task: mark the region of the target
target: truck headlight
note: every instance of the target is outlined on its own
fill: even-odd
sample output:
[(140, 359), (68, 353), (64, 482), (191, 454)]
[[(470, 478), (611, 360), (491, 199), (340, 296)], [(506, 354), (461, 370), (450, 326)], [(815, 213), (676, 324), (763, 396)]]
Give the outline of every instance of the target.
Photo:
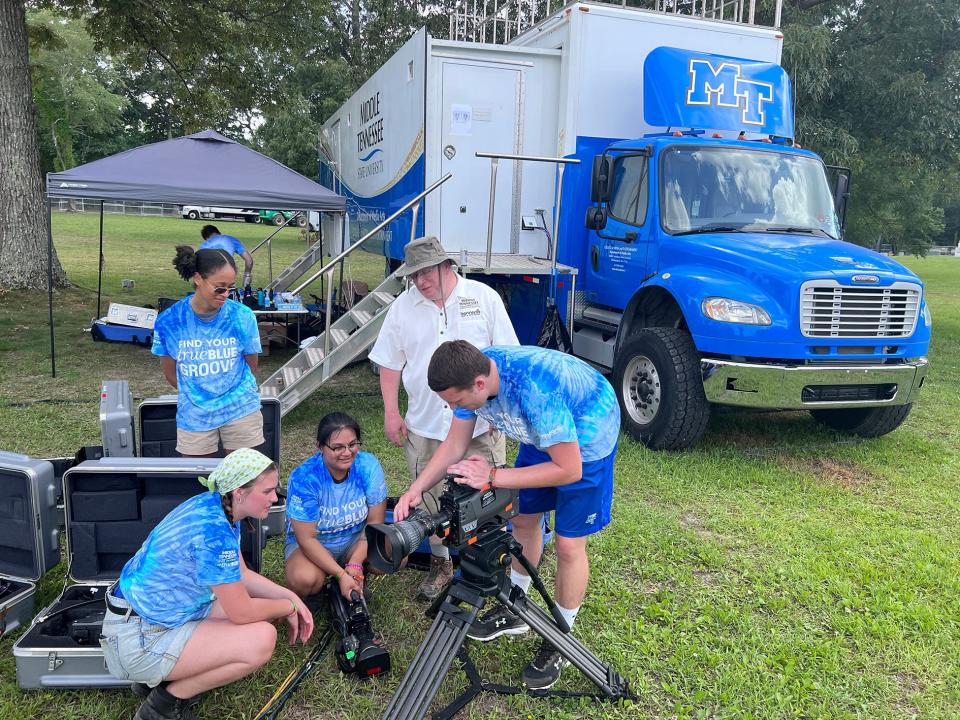
[(742, 324), (761, 325), (771, 325), (771, 319), (768, 313), (761, 307), (727, 298), (719, 297), (711, 297), (703, 300), (701, 304), (702, 311), (705, 316), (717, 321)]
[(925, 327), (930, 328), (932, 325), (932, 314), (930, 310), (928, 305), (924, 304), (924, 307), (922, 313), (923, 318)]

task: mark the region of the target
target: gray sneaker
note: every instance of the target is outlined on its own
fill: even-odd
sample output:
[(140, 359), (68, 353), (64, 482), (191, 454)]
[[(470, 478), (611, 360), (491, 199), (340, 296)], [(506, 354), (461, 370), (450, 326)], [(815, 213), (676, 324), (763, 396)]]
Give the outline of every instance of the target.
[(564, 667), (570, 664), (551, 643), (543, 640), (532, 662), (527, 666), (522, 675), (522, 681), (525, 686), (534, 690), (544, 690), (553, 686), (559, 678)]
[(492, 640), (503, 635), (520, 635), (526, 633), (530, 627), (521, 619), (505, 607), (497, 603), (494, 607), (473, 622), (467, 633), (469, 638), (483, 642)]

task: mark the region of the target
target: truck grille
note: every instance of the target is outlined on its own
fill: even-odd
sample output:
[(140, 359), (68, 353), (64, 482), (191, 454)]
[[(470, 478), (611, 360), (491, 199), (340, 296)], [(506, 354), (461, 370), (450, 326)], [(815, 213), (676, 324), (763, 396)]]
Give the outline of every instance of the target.
[(886, 287), (843, 286), (832, 280), (817, 280), (804, 283), (801, 288), (800, 317), (802, 334), (807, 337), (822, 338), (898, 338), (911, 336), (915, 329), (920, 309), (921, 287), (915, 283), (898, 282)]

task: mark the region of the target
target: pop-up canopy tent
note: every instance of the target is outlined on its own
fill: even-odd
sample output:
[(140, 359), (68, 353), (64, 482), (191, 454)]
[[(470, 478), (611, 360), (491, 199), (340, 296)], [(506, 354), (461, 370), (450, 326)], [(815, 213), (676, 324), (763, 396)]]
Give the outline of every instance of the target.
[[(47, 174), (48, 216), (52, 211), (52, 199), (77, 198), (217, 206), (334, 212), (345, 212), (345, 198), (275, 161), (212, 130), (205, 131), (133, 149), (62, 172)], [(52, 231), (48, 231), (48, 292), (52, 371), (55, 377), (52, 275)], [(103, 220), (101, 203), (99, 274), (103, 266)]]

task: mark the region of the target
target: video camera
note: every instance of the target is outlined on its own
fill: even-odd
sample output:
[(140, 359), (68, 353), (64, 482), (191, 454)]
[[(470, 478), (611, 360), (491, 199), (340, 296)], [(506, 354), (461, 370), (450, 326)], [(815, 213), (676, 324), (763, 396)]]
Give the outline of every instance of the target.
[(448, 547), (459, 550), (474, 543), (487, 532), (499, 530), (513, 517), (518, 514), (518, 491), (514, 489), (488, 487), (478, 490), (456, 483), (455, 476), (446, 475), (445, 488), (439, 499), (439, 512), (431, 514), (420, 508), (414, 509), (406, 520), (390, 524), (368, 524), (365, 531), (369, 546), (368, 561), (381, 572), (391, 573), (400, 569), (403, 559), (412, 552), (430, 535), (438, 535)]
[(338, 666), (343, 673), (354, 673), (363, 679), (389, 671), (391, 664), (389, 652), (382, 646), (382, 642), (374, 631), (366, 603), (359, 592), (353, 590), (350, 602), (344, 598), (337, 583), (332, 582), (328, 585), (331, 607), (331, 621), (335, 630), (341, 636), (335, 647), (335, 655)]

